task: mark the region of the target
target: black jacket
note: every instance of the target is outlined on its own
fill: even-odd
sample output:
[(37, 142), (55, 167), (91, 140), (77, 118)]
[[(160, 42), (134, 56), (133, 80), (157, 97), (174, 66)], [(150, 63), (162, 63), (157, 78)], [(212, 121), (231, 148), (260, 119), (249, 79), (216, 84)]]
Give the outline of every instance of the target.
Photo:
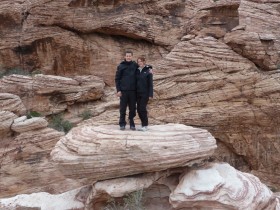
[(136, 71), (138, 67), (137, 63), (133, 61), (128, 62), (126, 61), (122, 61), (117, 68), (116, 74), (115, 77), (115, 81), (117, 92), (122, 91), (135, 91), (136, 89)]
[(150, 69), (152, 69), (152, 66), (148, 65), (144, 65), (146, 66), (141, 70), (141, 73), (139, 68), (138, 67), (136, 75), (137, 87), (137, 93), (146, 93), (148, 97), (153, 97), (153, 75), (154, 74), (150, 73)]

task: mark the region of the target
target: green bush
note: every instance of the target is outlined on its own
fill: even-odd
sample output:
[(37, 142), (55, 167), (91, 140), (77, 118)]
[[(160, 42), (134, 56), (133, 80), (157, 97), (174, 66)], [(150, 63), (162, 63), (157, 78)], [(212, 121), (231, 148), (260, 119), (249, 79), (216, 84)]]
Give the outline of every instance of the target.
[(109, 202), (109, 203), (105, 208), (104, 210), (145, 210), (144, 206), (143, 205), (144, 201), (143, 200), (143, 189), (136, 191), (126, 195), (123, 199), (123, 204), (121, 204), (117, 202), (113, 199), (107, 202)]
[(0, 74), (0, 78), (5, 77), (3, 76), (8, 76), (13, 74), (22, 75), (29, 75), (31, 74), (27, 71), (19, 68), (10, 68), (5, 70), (1, 69)]
[(29, 119), (33, 117), (41, 117), (42, 116), (39, 112), (33, 111), (28, 111), (27, 114), (27, 119)]
[(83, 120), (86, 120), (92, 117), (92, 114), (90, 110), (87, 109), (83, 111), (79, 116), (80, 118), (81, 116)]
[(63, 131), (61, 132), (67, 133), (72, 129), (73, 125), (73, 124), (68, 121), (63, 119), (61, 115), (62, 114), (60, 114), (56, 115), (52, 116), (52, 117), (50, 121), (49, 126), (50, 127), (58, 131)]

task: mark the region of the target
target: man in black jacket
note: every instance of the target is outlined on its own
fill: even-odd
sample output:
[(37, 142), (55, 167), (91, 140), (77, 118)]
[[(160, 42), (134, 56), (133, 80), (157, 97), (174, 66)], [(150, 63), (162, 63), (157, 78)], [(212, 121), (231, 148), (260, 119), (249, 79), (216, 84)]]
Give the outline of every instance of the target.
[(125, 115), (126, 117), (126, 111), (127, 105), (129, 108), (129, 118), (130, 128), (131, 130), (135, 130), (134, 118), (136, 115), (136, 73), (138, 66), (136, 62), (132, 61), (133, 53), (132, 51), (126, 51), (125, 54), (125, 59), (118, 65), (117, 70), (115, 77), (115, 80), (117, 92), (117, 96), (120, 97), (120, 116), (119, 121), (120, 129), (124, 131), (126, 124)]

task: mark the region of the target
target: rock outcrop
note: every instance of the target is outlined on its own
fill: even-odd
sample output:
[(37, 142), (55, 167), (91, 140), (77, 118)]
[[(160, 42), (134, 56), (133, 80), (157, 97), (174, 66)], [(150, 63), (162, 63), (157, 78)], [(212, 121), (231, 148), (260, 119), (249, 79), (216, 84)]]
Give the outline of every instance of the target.
[(3, 111), (9, 111), (14, 113), (17, 115), (22, 115), (26, 113), (26, 109), (19, 96), (13, 94), (7, 93), (0, 93), (0, 110)]
[(6, 76), (0, 80), (0, 88), (1, 92), (6, 93), (11, 93), (19, 96), (26, 108), (26, 109), (38, 112), (43, 115), (48, 115), (62, 112), (67, 109), (68, 106), (76, 103), (92, 101), (100, 99), (104, 93), (104, 88), (105, 84), (100, 78), (93, 76), (76, 76), (72, 78), (58, 76), (37, 74), (38, 75), (30, 76), (16, 75)]
[[(9, 178), (15, 165), (7, 166), (12, 162), (17, 162), (22, 147), (26, 148), (25, 141), (39, 138), (48, 139), (48, 132), (55, 136), (51, 142), (30, 146), (38, 156), (37, 149), (49, 152), (61, 135), (40, 127), (45, 132), (40, 136), (40, 131), (28, 130), (37, 126), (20, 124), (20, 135), (10, 129), (15, 119), (31, 111), (36, 111), (44, 115), (66, 112), (73, 119), (84, 107), (92, 112), (92, 119), (82, 123), (84, 125), (118, 124), (118, 98), (113, 98), (114, 76), (116, 67), (123, 57), (123, 50), (132, 49), (136, 58), (140, 55), (146, 55), (148, 63), (154, 66), (155, 99), (149, 102), (149, 124), (179, 123), (207, 129), (217, 140), (218, 148), (215, 152), (215, 159), (229, 161), (234, 167), (251, 171), (276, 190), (280, 190), (279, 137), (280, 108), (279, 81), (280, 55), (279, 1), (273, 0), (209, 0), (175, 1), (171, 0), (101, 1), (67, 0), (56, 1), (38, 0), (2, 0), (0, 7), (0, 108), (0, 164), (6, 164), (7, 170), (0, 174), (1, 193), (8, 195), (35, 190), (41, 190), (46, 180), (36, 183), (38, 179), (31, 180), (39, 188), (34, 189), (28, 180), (22, 189), (9, 188), (9, 184), (21, 182), (22, 177)], [(24, 169), (29, 151), (22, 160), (17, 173), (22, 170), (25, 177), (29, 177), (28, 171), (33, 174), (33, 167), (40, 169), (36, 162), (29, 170)], [(15, 69), (33, 76), (16, 75), (1, 77), (13, 72)], [(62, 177), (52, 180), (57, 186)], [(34, 75), (40, 72), (47, 75)], [(108, 86), (105, 90), (103, 80)], [(103, 94), (110, 89), (111, 93)], [(25, 139), (21, 142), (14, 139)]]
[(26, 116), (24, 116), (16, 119), (15, 119), (11, 127), (12, 130), (19, 133), (27, 132), (27, 131), (39, 129), (44, 128), (46, 128), (48, 124), (47, 120), (41, 117), (34, 117), (28, 120)]
[(72, 129), (65, 137), (61, 138), (51, 153), (52, 160), (54, 160), (63, 174), (67, 177), (78, 179), (83, 178), (93, 181), (125, 176), (147, 172), (164, 170), (170, 168), (179, 167), (193, 164), (196, 160), (205, 158), (212, 154), (216, 146), (216, 140), (205, 130), (177, 124), (168, 124), (166, 125), (158, 125), (150, 126), (148, 132), (134, 131), (120, 131), (118, 126), (107, 125), (99, 126), (82, 126)]
[(21, 195), (6, 199), (0, 199), (0, 207), (11, 210), (17, 207), (41, 208), (43, 210), (51, 209), (64, 210), (70, 209), (101, 210), (117, 206), (121, 208), (154, 210), (157, 209), (165, 210), (186, 209), (230, 209), (237, 210), (242, 209), (255, 210), (259, 209), (276, 210), (280, 209), (280, 196), (271, 192), (258, 178), (250, 174), (241, 172), (237, 170), (225, 163), (209, 163), (202, 166), (196, 167), (187, 167), (167, 170), (154, 173), (148, 173), (101, 181), (95, 183), (87, 186), (57, 195), (45, 193), (35, 193), (28, 195)]
[(241, 172), (236, 170), (228, 164), (221, 164), (215, 163), (202, 168), (196, 169), (193, 170), (184, 174), (175, 190), (170, 194), (170, 202), (175, 209), (180, 208), (191, 208), (200, 209), (206, 207), (210, 209), (246, 209), (250, 210), (263, 209), (279, 209), (280, 207), (279, 199), (263, 184), (262, 184), (258, 178), (250, 174)]

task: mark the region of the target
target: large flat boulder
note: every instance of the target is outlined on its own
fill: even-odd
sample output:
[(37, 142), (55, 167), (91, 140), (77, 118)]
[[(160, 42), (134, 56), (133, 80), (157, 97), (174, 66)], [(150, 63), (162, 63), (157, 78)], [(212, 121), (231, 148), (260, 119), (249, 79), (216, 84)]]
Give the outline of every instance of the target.
[(158, 125), (150, 126), (148, 132), (132, 131), (128, 130), (124, 131), (120, 131), (118, 126), (112, 125), (90, 126), (82, 126), (72, 129), (66, 136), (61, 138), (51, 153), (51, 157), (58, 165), (64, 175), (71, 178), (86, 178), (90, 180), (102, 180), (147, 172), (159, 171), (171, 168), (185, 166), (198, 159), (204, 158), (212, 154), (216, 147), (216, 142), (212, 135), (206, 130), (196, 128), (179, 124), (168, 124), (164, 125)]

